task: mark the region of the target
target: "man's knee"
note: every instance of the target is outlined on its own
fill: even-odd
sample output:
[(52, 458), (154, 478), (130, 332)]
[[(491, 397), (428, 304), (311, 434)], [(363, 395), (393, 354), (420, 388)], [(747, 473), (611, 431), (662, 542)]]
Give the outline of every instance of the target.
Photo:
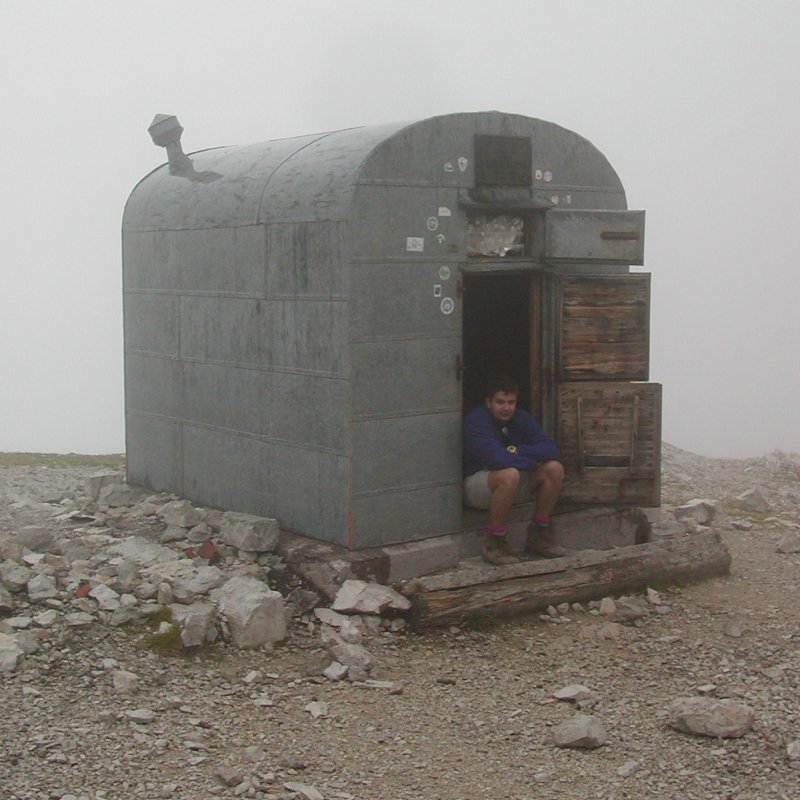
[(511, 467), (489, 472), (489, 487), (492, 492), (498, 490), (512, 492), (516, 493), (520, 480), (520, 470)]
[(564, 468), (560, 461), (551, 460), (542, 464), (536, 469), (532, 475), (532, 485), (536, 487), (546, 483), (558, 488), (562, 486), (564, 478)]
[(564, 468), (561, 462), (553, 460), (547, 462), (543, 465), (546, 469), (548, 475), (552, 481), (560, 486), (563, 482), (565, 473)]

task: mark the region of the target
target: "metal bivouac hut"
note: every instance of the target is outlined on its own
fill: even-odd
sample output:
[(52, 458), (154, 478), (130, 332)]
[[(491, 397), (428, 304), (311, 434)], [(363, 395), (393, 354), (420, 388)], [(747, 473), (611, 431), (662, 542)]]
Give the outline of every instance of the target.
[(177, 119), (159, 116), (150, 128), (155, 142), (167, 147), (169, 161), (139, 182), (126, 204), (123, 225), (126, 432), (129, 482), (181, 495), (208, 506), (275, 517), (283, 529), (354, 550), (459, 533), (476, 524), (462, 505), (461, 427), (463, 410), (480, 401), (488, 373), (511, 372), (521, 384), (520, 404), (531, 409), (558, 441), (568, 477), (559, 509), (660, 504), (660, 386), (649, 382), (649, 275), (629, 268), (643, 263), (644, 212), (627, 210), (624, 188), (608, 160), (586, 139), (553, 123), (511, 114), (490, 112), (445, 115), (411, 123), (356, 128), (183, 155)]

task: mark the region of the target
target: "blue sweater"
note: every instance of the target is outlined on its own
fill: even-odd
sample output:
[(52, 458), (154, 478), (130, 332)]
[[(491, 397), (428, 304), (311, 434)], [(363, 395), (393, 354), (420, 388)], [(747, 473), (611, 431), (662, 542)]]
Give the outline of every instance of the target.
[[(464, 474), (468, 475), (481, 470), (496, 470), (509, 467), (531, 471), (543, 462), (560, 458), (557, 447), (529, 412), (518, 409), (505, 426), (495, 419), (485, 404), (474, 408), (464, 417)], [(513, 454), (506, 449), (509, 444), (517, 448)], [(501, 429), (505, 427), (508, 432), (504, 435)]]

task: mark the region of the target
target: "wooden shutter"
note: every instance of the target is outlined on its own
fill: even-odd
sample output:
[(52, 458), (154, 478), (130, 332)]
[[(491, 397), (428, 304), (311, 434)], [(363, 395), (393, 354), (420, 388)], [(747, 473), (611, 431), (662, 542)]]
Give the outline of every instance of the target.
[(556, 352), (556, 416), (557, 438), (567, 476), (562, 494), (562, 505), (604, 504), (654, 506), (660, 500), (661, 385), (647, 382), (649, 370), (649, 274), (635, 273), (615, 276), (561, 276), (558, 285)]
[(587, 276), (560, 276), (558, 292), (557, 376), (559, 382), (575, 380), (647, 380), (649, 375), (649, 313), (650, 275), (642, 272), (621, 275)]

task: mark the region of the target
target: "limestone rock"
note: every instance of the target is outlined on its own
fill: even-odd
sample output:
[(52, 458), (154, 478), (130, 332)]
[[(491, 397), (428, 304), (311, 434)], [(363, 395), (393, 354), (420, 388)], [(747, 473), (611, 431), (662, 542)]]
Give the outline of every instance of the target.
[[(191, 528), (199, 524), (205, 520), (206, 514), (205, 510), (196, 508), (187, 500), (175, 500), (168, 503), (158, 510), (158, 516), (162, 518), (169, 527), (176, 527), (186, 529)], [(187, 534), (184, 529), (184, 536)]]
[(181, 541), (186, 539), (187, 530), (185, 528), (174, 526), (168, 526), (162, 533), (159, 539), (159, 543), (163, 544), (167, 544)]
[(553, 692), (553, 698), (572, 702), (577, 702), (589, 699), (593, 699), (597, 696), (589, 688), (581, 684), (571, 684)]
[(53, 532), (47, 527), (35, 525), (22, 527), (17, 533), (17, 540), (25, 547), (32, 551), (44, 553), (53, 552), (54, 542)]
[(800, 534), (792, 533), (788, 533), (783, 537), (776, 547), (776, 551), (783, 554), (791, 554), (800, 552)]
[(9, 561), (20, 562), (24, 553), (24, 547), (16, 538), (6, 534), (0, 534), (0, 561)]
[(109, 548), (110, 553), (119, 555), (139, 566), (151, 566), (156, 564), (175, 560), (175, 551), (171, 549), (152, 542), (141, 536), (131, 536), (126, 538), (121, 542)]
[(145, 499), (146, 494), (143, 490), (120, 483), (120, 484), (107, 485), (100, 490), (98, 497), (98, 504), (112, 508), (129, 507)]
[(227, 512), (223, 516), (220, 528), (220, 534), (224, 543), (243, 551), (259, 553), (274, 551), (279, 539), (279, 528), (276, 520), (252, 515), (231, 512)]
[(304, 708), (305, 711), (309, 712), (313, 719), (317, 719), (321, 717), (327, 717), (329, 710), (328, 703), (324, 701), (310, 701)]
[(237, 786), (243, 782), (244, 778), (243, 772), (235, 766), (223, 765), (218, 767), (215, 771), (216, 776), (224, 786), (231, 787)]
[(98, 607), (103, 610), (113, 611), (120, 607), (119, 594), (105, 584), (100, 584), (88, 593), (98, 604)]
[(173, 620), (179, 627), (181, 634), (181, 640), (184, 647), (195, 647), (214, 642), (219, 634), (215, 625), (216, 612), (213, 606), (207, 603), (197, 602), (189, 605), (171, 604), (170, 609)]
[(615, 620), (622, 622), (633, 622), (648, 616), (649, 612), (645, 602), (637, 597), (620, 597), (616, 603), (616, 611), (614, 615)]
[(557, 747), (571, 748), (594, 749), (604, 745), (608, 739), (604, 727), (599, 719), (591, 715), (583, 714), (578, 714), (552, 728), (552, 737)]
[(694, 499), (683, 505), (675, 508), (674, 512), (676, 519), (683, 520), (690, 520), (702, 525), (709, 525), (713, 520), (716, 514), (717, 506), (716, 501), (709, 499)]
[(156, 720), (156, 714), (150, 709), (144, 708), (130, 710), (125, 712), (125, 717), (130, 721), (139, 724), (149, 724)]
[(117, 574), (112, 584), (112, 588), (121, 593), (133, 591), (139, 583), (140, 579), (138, 567), (135, 563), (124, 558), (117, 566)]
[(718, 738), (738, 738), (743, 736), (752, 728), (754, 721), (754, 710), (747, 705), (726, 699), (721, 700), (705, 696), (677, 698), (668, 709), (668, 724), (675, 729), (687, 733)]
[(119, 473), (111, 472), (98, 471), (91, 474), (86, 480), (86, 489), (89, 496), (94, 501), (98, 500), (102, 489), (110, 485), (122, 483), (122, 478)]
[(92, 624), (94, 620), (92, 614), (82, 611), (66, 613), (64, 620), (67, 627), (86, 627)]
[(388, 608), (403, 611), (408, 610), (411, 606), (410, 601), (389, 587), (374, 583), (369, 583), (359, 580), (345, 580), (340, 589), (332, 605), (332, 610), (348, 613), (361, 613), (375, 615), (379, 615)]
[(317, 592), (305, 589), (301, 587), (297, 587), (289, 593), (286, 599), (286, 604), (288, 612), (291, 617), (298, 617), (312, 610), (320, 600), (320, 596)]
[(681, 520), (663, 520), (652, 525), (652, 537), (655, 539), (662, 539), (683, 534), (693, 529), (696, 524), (693, 520), (679, 521)]
[(348, 620), (348, 621), (342, 624), (339, 632), (342, 639), (349, 644), (361, 644), (362, 640), (362, 634), (358, 627), (352, 622)]
[(613, 598), (609, 597), (603, 597), (599, 606), (599, 613), (604, 616), (615, 616), (617, 609), (617, 605)]
[(647, 600), (651, 605), (658, 606), (662, 605), (663, 601), (660, 592), (654, 589), (648, 587), (646, 590), (646, 594)]
[(312, 785), (308, 785), (296, 782), (287, 782), (282, 785), (289, 791), (300, 795), (307, 800), (324, 800), (324, 797), (322, 793)]
[(22, 663), (24, 656), (24, 652), (18, 642), (16, 635), (0, 633), (0, 673), (9, 674), (13, 673)]
[(771, 506), (759, 488), (752, 488), (736, 496), (733, 503), (734, 507), (744, 510), (759, 513), (767, 513), (771, 511)]
[(10, 592), (0, 583), (0, 612), (9, 612), (15, 610), (16, 604)]
[(35, 653), (39, 650), (41, 643), (37, 636), (29, 630), (22, 630), (17, 633), (16, 637), (18, 646), (19, 646), (25, 656)]
[(347, 677), (348, 667), (337, 661), (333, 661), (323, 672), (323, 676), (332, 681), (340, 681)]
[(211, 597), (218, 605), (228, 625), (233, 643), (237, 646), (245, 648), (258, 647), (268, 642), (282, 641), (286, 636), (286, 626), (282, 596), (254, 578), (244, 577), (235, 577), (211, 593)]
[(346, 643), (337, 632), (323, 625), (321, 632), (322, 643), (328, 653), (337, 661), (344, 665), (358, 667), (368, 672), (374, 664), (374, 659), (372, 655), (363, 645)]
[(187, 588), (196, 594), (200, 595), (205, 594), (218, 587), (224, 582), (225, 576), (222, 570), (214, 566), (204, 566), (198, 568), (195, 575), (187, 581)]
[(28, 567), (14, 562), (5, 561), (0, 566), (0, 580), (11, 593), (18, 593), (23, 591), (26, 587), (27, 583), (31, 576), (32, 572)]
[(341, 614), (326, 607), (319, 607), (314, 609), (314, 614), (318, 620), (324, 624), (333, 627), (339, 628), (348, 620), (352, 618), (348, 616)]
[(47, 599), (57, 597), (58, 591), (55, 579), (48, 575), (42, 573), (33, 576), (27, 583), (27, 588), (29, 600), (33, 603), (37, 603)]
[(131, 694), (137, 691), (140, 682), (138, 675), (132, 672), (124, 670), (117, 670), (112, 677), (114, 690), (121, 694)]

